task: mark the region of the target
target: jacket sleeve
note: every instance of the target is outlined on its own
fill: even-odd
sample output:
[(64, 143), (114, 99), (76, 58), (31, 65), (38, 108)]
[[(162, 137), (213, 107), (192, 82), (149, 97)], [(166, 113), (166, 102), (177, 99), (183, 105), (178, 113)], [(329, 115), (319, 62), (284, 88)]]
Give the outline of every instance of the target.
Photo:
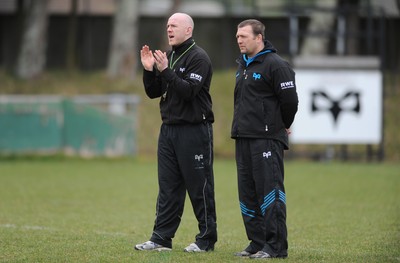
[(298, 109), (298, 97), (296, 89), (295, 76), (295, 72), (288, 66), (284, 66), (286, 67), (281, 67), (275, 70), (273, 76), (273, 82), (274, 88), (279, 100), (281, 113), (284, 124), (287, 129), (291, 126), (294, 120), (295, 115)]
[(211, 73), (211, 65), (209, 61), (198, 56), (188, 60), (183, 78), (179, 77), (172, 69), (168, 68), (161, 72), (160, 76), (165, 79), (168, 84), (168, 87), (174, 89), (181, 98), (185, 100), (190, 100), (194, 99), (201, 89)]
[(162, 84), (161, 79), (158, 75), (157, 77), (156, 69), (153, 69), (153, 71), (148, 71), (144, 69), (143, 72), (143, 82), (145, 90), (146, 93), (149, 98), (156, 98), (161, 96), (162, 94)]

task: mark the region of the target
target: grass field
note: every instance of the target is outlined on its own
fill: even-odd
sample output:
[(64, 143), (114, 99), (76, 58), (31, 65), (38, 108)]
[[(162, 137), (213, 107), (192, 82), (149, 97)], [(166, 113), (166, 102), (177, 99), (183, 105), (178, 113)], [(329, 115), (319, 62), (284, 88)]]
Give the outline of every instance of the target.
[[(86, 160), (63, 158), (37, 159), (31, 160), (0, 160), (0, 262), (241, 262), (250, 261), (233, 257), (233, 253), (242, 249), (248, 244), (241, 219), (237, 196), (235, 164), (232, 160), (217, 160), (215, 164), (215, 178), (219, 239), (214, 252), (202, 254), (188, 254), (181, 251), (193, 240), (198, 228), (190, 206), (187, 200), (183, 220), (174, 240), (174, 250), (170, 252), (141, 252), (133, 250), (133, 245), (147, 240), (152, 230), (157, 192), (156, 163), (152, 160)], [(286, 173), (289, 243), (289, 257), (284, 262), (400, 262), (400, 164), (390, 164), (287, 162)]]

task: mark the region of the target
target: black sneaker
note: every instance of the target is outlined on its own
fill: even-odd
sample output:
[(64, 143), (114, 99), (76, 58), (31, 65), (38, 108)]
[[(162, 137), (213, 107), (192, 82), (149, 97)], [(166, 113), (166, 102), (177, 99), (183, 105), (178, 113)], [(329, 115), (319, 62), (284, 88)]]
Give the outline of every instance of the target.
[(271, 258), (273, 257), (266, 252), (262, 251), (258, 251), (258, 252), (249, 256), (249, 258), (254, 259), (258, 259)]

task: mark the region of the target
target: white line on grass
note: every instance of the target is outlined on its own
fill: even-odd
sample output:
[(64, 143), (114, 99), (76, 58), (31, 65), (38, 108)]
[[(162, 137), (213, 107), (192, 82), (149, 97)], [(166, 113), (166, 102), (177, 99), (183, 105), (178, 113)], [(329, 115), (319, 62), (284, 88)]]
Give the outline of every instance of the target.
[(18, 226), (14, 224), (1, 224), (0, 227), (3, 228), (17, 228), (31, 230), (45, 230), (50, 231), (55, 230), (55, 229), (47, 227), (41, 226), (32, 226), (28, 225)]
[(96, 234), (103, 235), (118, 236), (128, 236), (128, 234), (127, 233), (117, 232), (112, 233), (112, 232), (96, 231), (95, 232)]
[(17, 226), (13, 224), (1, 224), (0, 227), (5, 228), (16, 228)]
[[(59, 229), (42, 226), (34, 226), (26, 225), (18, 226), (14, 224), (0, 224), (0, 228), (11, 228), (16, 229), (35, 230), (54, 231), (60, 230)], [(130, 234), (119, 232), (111, 232), (99, 231), (95, 231), (93, 232), (100, 235), (119, 236), (127, 236)]]

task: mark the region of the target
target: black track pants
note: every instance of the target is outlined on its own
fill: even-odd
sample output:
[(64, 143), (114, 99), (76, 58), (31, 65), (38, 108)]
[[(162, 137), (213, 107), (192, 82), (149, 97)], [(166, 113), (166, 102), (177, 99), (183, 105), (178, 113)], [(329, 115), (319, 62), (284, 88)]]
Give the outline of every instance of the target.
[(274, 257), (287, 257), (287, 251), (286, 204), (286, 199), (284, 183), (283, 146), (279, 141), (267, 139), (236, 139), (236, 156), (238, 179), (238, 185), (240, 206), (245, 227), (248, 239), (251, 241), (247, 250), (254, 252), (263, 250)]
[(158, 146), (158, 174), (159, 192), (156, 207), (156, 218), (152, 236), (150, 240), (157, 243), (168, 247), (172, 247), (172, 240), (177, 230), (180, 223), (184, 208), (184, 204), (187, 191), (192, 204), (193, 210), (198, 222), (199, 232), (196, 236), (196, 242), (199, 247), (206, 250), (213, 249), (217, 238), (216, 214), (214, 192), (213, 159), (213, 136), (212, 125), (208, 123), (202, 123), (200, 124), (176, 125), (170, 125), (162, 124), (159, 137)]

